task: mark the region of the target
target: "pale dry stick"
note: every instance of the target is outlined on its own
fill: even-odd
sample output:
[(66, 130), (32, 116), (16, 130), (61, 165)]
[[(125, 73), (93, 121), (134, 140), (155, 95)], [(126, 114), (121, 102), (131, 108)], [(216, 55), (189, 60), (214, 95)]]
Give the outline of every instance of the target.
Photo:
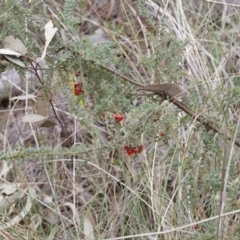
[[(225, 117), (224, 121), (225, 125), (224, 134), (224, 151), (222, 165), (222, 175), (221, 180), (222, 178), (221, 188), (220, 205), (219, 218), (218, 222), (216, 239), (219, 240), (221, 239), (221, 235), (222, 223), (223, 221), (221, 217), (220, 219), (220, 215), (224, 212), (224, 210), (226, 199), (227, 191), (226, 193), (227, 187), (225, 183), (227, 182), (229, 172), (226, 171), (226, 167), (227, 163), (226, 163), (228, 155), (228, 148), (227, 137), (228, 131), (227, 133), (228, 127), (228, 119), (226, 115), (229, 107), (230, 97), (231, 93), (230, 92), (230, 84), (229, 77), (230, 71), (230, 67), (228, 64), (228, 70), (227, 68), (228, 73), (227, 84), (227, 100), (225, 110)], [(225, 59), (229, 59), (231, 56), (231, 48), (232, 44), (231, 40), (230, 40), (228, 56), (229, 57)], [(229, 158), (228, 162), (228, 166), (231, 161), (231, 158)], [(236, 130), (235, 133), (236, 135)]]
[[(28, 39), (28, 27), (27, 27), (28, 25), (27, 18), (25, 18), (25, 24), (26, 38), (25, 40), (27, 43)], [(29, 94), (29, 81), (25, 81), (26, 85), (25, 83), (26, 89), (26, 94)], [(28, 99), (26, 99), (25, 102), (25, 112), (27, 116), (28, 112), (28, 110), (27, 112), (28, 106)], [(27, 80), (27, 70), (25, 73), (26, 78)], [(33, 131), (32, 127), (31, 125), (31, 128)]]
[(74, 117), (74, 136), (73, 145), (76, 145), (77, 141), (77, 117)]
[[(235, 144), (232, 144), (231, 149), (228, 160), (228, 163), (225, 170), (225, 165), (223, 165), (222, 175), (222, 181), (223, 187), (221, 197), (221, 202), (223, 202), (223, 204), (221, 204), (220, 213), (220, 214), (222, 213), (224, 209), (224, 205), (226, 197), (227, 187), (228, 180), (230, 169), (231, 164), (233, 155), (234, 145)], [(238, 131), (240, 123), (240, 116), (239, 114), (237, 124), (234, 136), (234, 141), (237, 137)], [(219, 231), (221, 231), (221, 224), (219, 221)], [(227, 149), (225, 150), (227, 154)], [(220, 237), (220, 234), (217, 235)], [(226, 153), (225, 156), (226, 157), (227, 157)]]
[[(156, 161), (156, 157), (158, 142), (155, 142), (154, 151), (153, 157), (152, 164), (151, 176), (149, 176), (150, 186), (151, 196), (150, 200), (151, 198), (152, 209), (154, 209), (154, 193), (153, 195), (154, 191), (153, 189), (154, 183), (153, 185), (154, 179), (154, 170)], [(154, 223), (155, 221), (156, 223), (157, 217), (156, 215), (155, 217), (155, 212), (153, 212)]]
[[(182, 226), (175, 228), (173, 228), (169, 230), (157, 232), (144, 233), (142, 234), (130, 235), (126, 236), (107, 239), (101, 239), (104, 240), (121, 240), (137, 238), (144, 237), (159, 235), (165, 235), (169, 233), (177, 232), (184, 229), (191, 227), (193, 227), (200, 224), (211, 221), (219, 218), (218, 214), (217, 216), (212, 217), (199, 221)], [(234, 210), (236, 211), (229, 212), (221, 215), (221, 217), (225, 217), (230, 215), (234, 215), (235, 214), (240, 213), (240, 210)]]
[[(76, 197), (77, 193), (76, 188), (76, 159), (73, 155), (72, 157), (73, 168), (72, 175), (72, 184), (73, 200), (73, 205), (76, 209)], [(76, 211), (73, 211), (73, 220), (74, 226), (76, 230), (78, 236), (79, 236), (79, 232), (76, 220)], [(75, 133), (74, 137), (76, 135)], [(79, 240), (79, 237), (78, 238)]]

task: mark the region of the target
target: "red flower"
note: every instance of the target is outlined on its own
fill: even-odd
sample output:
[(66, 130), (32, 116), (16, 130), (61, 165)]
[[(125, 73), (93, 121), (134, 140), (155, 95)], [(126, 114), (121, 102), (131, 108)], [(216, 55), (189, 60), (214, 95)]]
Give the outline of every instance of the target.
[(75, 96), (79, 96), (81, 93), (85, 93), (84, 92), (81, 87), (79, 83), (74, 83), (74, 92)]
[(125, 150), (128, 156), (131, 156), (138, 153), (141, 153), (143, 149), (143, 145), (141, 145), (137, 147), (128, 146), (124, 146), (124, 150)]
[(81, 75), (81, 71), (79, 70), (75, 73), (75, 77), (79, 77)]
[(167, 135), (163, 132), (161, 132), (158, 134), (162, 137), (165, 137)]
[(113, 116), (116, 122), (121, 122), (123, 120), (124, 116), (121, 114), (114, 114), (114, 116)]
[(135, 149), (131, 147), (127, 146), (124, 147), (124, 148), (128, 156), (130, 156), (134, 154), (135, 154)]
[(194, 230), (198, 230), (199, 229), (199, 225), (197, 224), (196, 224), (193, 226)]

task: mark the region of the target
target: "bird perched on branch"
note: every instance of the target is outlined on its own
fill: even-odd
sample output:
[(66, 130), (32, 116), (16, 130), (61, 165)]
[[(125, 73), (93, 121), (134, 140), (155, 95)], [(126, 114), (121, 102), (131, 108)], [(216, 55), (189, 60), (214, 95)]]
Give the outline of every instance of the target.
[(188, 100), (186, 91), (184, 90), (176, 84), (170, 83), (161, 83), (163, 84), (146, 85), (139, 89), (140, 90), (149, 91), (154, 93), (157, 94), (164, 99), (170, 98), (170, 100), (179, 99), (181, 99), (186, 105), (188, 102)]

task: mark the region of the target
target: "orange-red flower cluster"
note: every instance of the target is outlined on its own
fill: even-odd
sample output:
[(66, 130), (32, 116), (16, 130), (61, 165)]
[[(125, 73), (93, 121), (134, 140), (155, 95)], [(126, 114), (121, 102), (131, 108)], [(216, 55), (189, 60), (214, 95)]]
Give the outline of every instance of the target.
[(194, 230), (198, 230), (199, 229), (199, 225), (197, 224), (196, 224), (193, 226)]
[(128, 146), (124, 146), (124, 150), (125, 150), (128, 156), (131, 156), (135, 154), (141, 153), (143, 149), (143, 145), (141, 145), (137, 147)]
[(84, 92), (81, 87), (80, 83), (74, 83), (74, 95), (77, 96), (78, 96), (82, 93), (84, 93)]
[(116, 122), (121, 122), (123, 120), (124, 116), (121, 114), (114, 114), (114, 116), (113, 116)]
[(167, 135), (163, 132), (161, 132), (160, 131), (159, 136), (164, 137)]

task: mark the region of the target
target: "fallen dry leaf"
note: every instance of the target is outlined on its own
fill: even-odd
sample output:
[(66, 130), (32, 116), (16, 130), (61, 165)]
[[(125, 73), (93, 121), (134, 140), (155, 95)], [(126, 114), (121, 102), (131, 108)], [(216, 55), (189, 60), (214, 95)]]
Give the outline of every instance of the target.
[(30, 114), (25, 116), (22, 118), (22, 121), (30, 123), (35, 123), (46, 119), (47, 118), (37, 114)]
[(41, 127), (47, 127), (45, 128), (56, 126), (54, 125), (58, 125), (54, 122), (49, 120), (47, 120), (43, 122), (40, 126)]
[(24, 68), (25, 66), (24, 62), (23, 62), (15, 56), (4, 55), (4, 57), (8, 59), (9, 61), (14, 63)]
[(7, 55), (19, 57), (23, 54), (17, 52), (10, 49), (5, 48), (7, 49), (3, 48), (1, 49), (0, 50), (0, 54), (5, 55)]
[(58, 30), (57, 28), (53, 28), (53, 24), (51, 20), (45, 25), (44, 29), (45, 27), (45, 41), (46, 39), (45, 43), (44, 50), (40, 59), (39, 62), (45, 58), (48, 45), (49, 45), (53, 37), (57, 31)]
[(45, 117), (47, 115), (49, 107), (50, 107), (50, 104), (49, 99), (50, 99), (46, 94), (43, 88), (38, 92), (35, 105), (36, 113)]
[(27, 53), (27, 49), (20, 39), (16, 38), (12, 35), (9, 36), (8, 36), (3, 40), (3, 44), (5, 49), (10, 49), (19, 53), (23, 55), (25, 55)]

